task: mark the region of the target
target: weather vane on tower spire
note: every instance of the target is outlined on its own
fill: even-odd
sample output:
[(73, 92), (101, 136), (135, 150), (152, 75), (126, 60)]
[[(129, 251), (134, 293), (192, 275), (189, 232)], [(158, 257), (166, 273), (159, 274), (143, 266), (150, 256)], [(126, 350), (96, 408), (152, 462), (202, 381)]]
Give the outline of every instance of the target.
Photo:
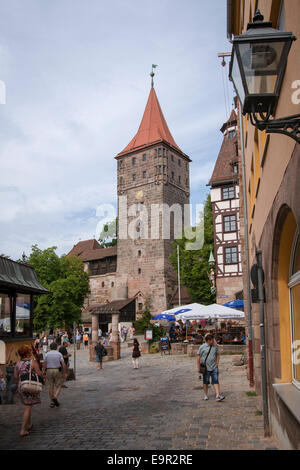
[(151, 88), (155, 87), (154, 86), (154, 82), (153, 78), (155, 75), (154, 71), (152, 70), (158, 66), (156, 64), (152, 64), (152, 69), (150, 74), (151, 78)]

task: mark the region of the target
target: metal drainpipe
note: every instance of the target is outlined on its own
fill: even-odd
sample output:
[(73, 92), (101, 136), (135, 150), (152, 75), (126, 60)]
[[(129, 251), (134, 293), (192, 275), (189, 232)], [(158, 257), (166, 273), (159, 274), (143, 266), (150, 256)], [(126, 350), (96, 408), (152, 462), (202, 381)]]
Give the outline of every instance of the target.
[(249, 374), (249, 383), (252, 388), (254, 385), (254, 375), (253, 352), (253, 341), (252, 318), (251, 293), (250, 278), (249, 255), (249, 249), (248, 226), (248, 209), (247, 205), (246, 182), (245, 162), (244, 143), (243, 124), (242, 119), (241, 110), (241, 105), (239, 105), (240, 136), (241, 151), (242, 173), (243, 197), (244, 219), (244, 233), (245, 247), (246, 269), (246, 279), (247, 301), (248, 325), (248, 352)]
[(257, 251), (256, 255), (258, 268), (257, 272), (258, 282), (258, 294), (259, 304), (260, 326), (260, 345), (261, 365), (262, 387), (263, 412), (264, 422), (264, 428), (265, 436), (270, 436), (269, 423), (268, 408), (267, 385), (267, 380), (266, 361), (265, 352), (266, 354), (265, 341), (265, 336), (264, 313), (264, 293), (262, 265), (262, 255), (261, 251)]

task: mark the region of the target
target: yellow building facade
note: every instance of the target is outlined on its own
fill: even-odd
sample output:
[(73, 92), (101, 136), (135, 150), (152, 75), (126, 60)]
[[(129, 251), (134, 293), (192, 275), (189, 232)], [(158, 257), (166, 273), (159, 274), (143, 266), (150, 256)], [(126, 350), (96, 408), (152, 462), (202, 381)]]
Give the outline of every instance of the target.
[[(271, 433), (280, 441), (283, 448), (292, 449), (300, 449), (300, 235), (300, 145), (292, 138), (279, 134), (268, 134), (255, 129), (247, 115), (240, 116), (241, 152), (243, 153), (245, 168), (244, 189), (241, 182), (240, 192), (244, 191), (247, 199), (244, 226), (248, 236), (248, 245), (249, 267), (256, 263), (256, 253), (261, 250), (265, 280), (266, 302), (264, 307), (266, 346), (268, 416)], [(228, 37), (232, 38), (245, 32), (257, 8), (264, 16), (265, 21), (271, 21), (274, 28), (291, 32), (298, 38), (292, 45), (274, 118), (300, 114), (300, 0), (228, 0)], [(261, 370), (260, 325), (258, 307), (256, 303), (251, 303), (251, 314), (253, 329), (254, 380), (257, 392), (261, 394)], [(243, 257), (246, 258), (245, 248), (247, 244), (243, 243), (244, 249)], [(245, 296), (248, 289), (244, 286)]]

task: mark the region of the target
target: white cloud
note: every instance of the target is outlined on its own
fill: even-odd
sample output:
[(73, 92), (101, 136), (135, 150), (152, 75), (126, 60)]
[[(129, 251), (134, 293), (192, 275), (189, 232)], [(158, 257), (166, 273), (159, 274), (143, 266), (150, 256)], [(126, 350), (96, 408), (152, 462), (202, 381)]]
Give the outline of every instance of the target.
[(188, 4), (175, 0), (161, 2), (113, 0), (109, 2), (89, 0), (88, 5), (79, 0), (54, 0), (48, 3), (41, 0), (15, 1), (2, 5), (0, 51), (0, 78), (7, 84), (7, 105), (1, 106), (0, 153), (1, 166), (0, 195), (1, 251), (17, 258), (35, 242), (43, 248), (57, 244), (60, 253), (68, 251), (80, 239), (91, 238), (95, 233), (97, 224), (96, 209), (100, 203), (116, 203), (116, 163), (113, 157), (126, 146), (137, 130), (149, 92), (151, 63), (157, 63), (155, 86), (165, 116), (176, 142), (193, 160), (191, 168), (192, 199), (204, 198), (207, 191), (206, 185), (214, 165), (222, 138), (219, 129), (225, 119), (222, 85), (217, 52), (228, 47), (225, 31), (226, 24), (225, 7), (223, 0), (203, 4), (197, 0), (189, 0)]

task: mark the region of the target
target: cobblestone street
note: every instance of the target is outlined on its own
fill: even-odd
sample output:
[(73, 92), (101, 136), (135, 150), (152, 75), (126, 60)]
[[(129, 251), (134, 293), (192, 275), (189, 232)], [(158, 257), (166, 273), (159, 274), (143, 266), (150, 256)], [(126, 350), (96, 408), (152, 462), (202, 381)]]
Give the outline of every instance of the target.
[(14, 405), (4, 405), (0, 407), (0, 449), (100, 449), (113, 450), (130, 449), (165, 450), (208, 449), (276, 449), (274, 442), (263, 437), (263, 419), (257, 412), (260, 408), (259, 397), (249, 397), (245, 394), (249, 389), (243, 367), (232, 367), (232, 356), (221, 356), (220, 375), (221, 390), (226, 396), (226, 400), (220, 403), (216, 402), (212, 388), (210, 386), (210, 399), (207, 403), (203, 399), (202, 383), (198, 378), (196, 370), (196, 359), (183, 356), (171, 356), (149, 355), (141, 357), (140, 370), (133, 370), (131, 362), (131, 350), (123, 346), (121, 361), (104, 363), (104, 369), (98, 373), (95, 364), (88, 362), (88, 352), (83, 350), (77, 353), (77, 381), (67, 382), (68, 388), (61, 391), (59, 408), (50, 409), (46, 388), (42, 394), (42, 404), (34, 407), (32, 412), (34, 428), (29, 437), (19, 438), (19, 432), (23, 408), (16, 396)]

